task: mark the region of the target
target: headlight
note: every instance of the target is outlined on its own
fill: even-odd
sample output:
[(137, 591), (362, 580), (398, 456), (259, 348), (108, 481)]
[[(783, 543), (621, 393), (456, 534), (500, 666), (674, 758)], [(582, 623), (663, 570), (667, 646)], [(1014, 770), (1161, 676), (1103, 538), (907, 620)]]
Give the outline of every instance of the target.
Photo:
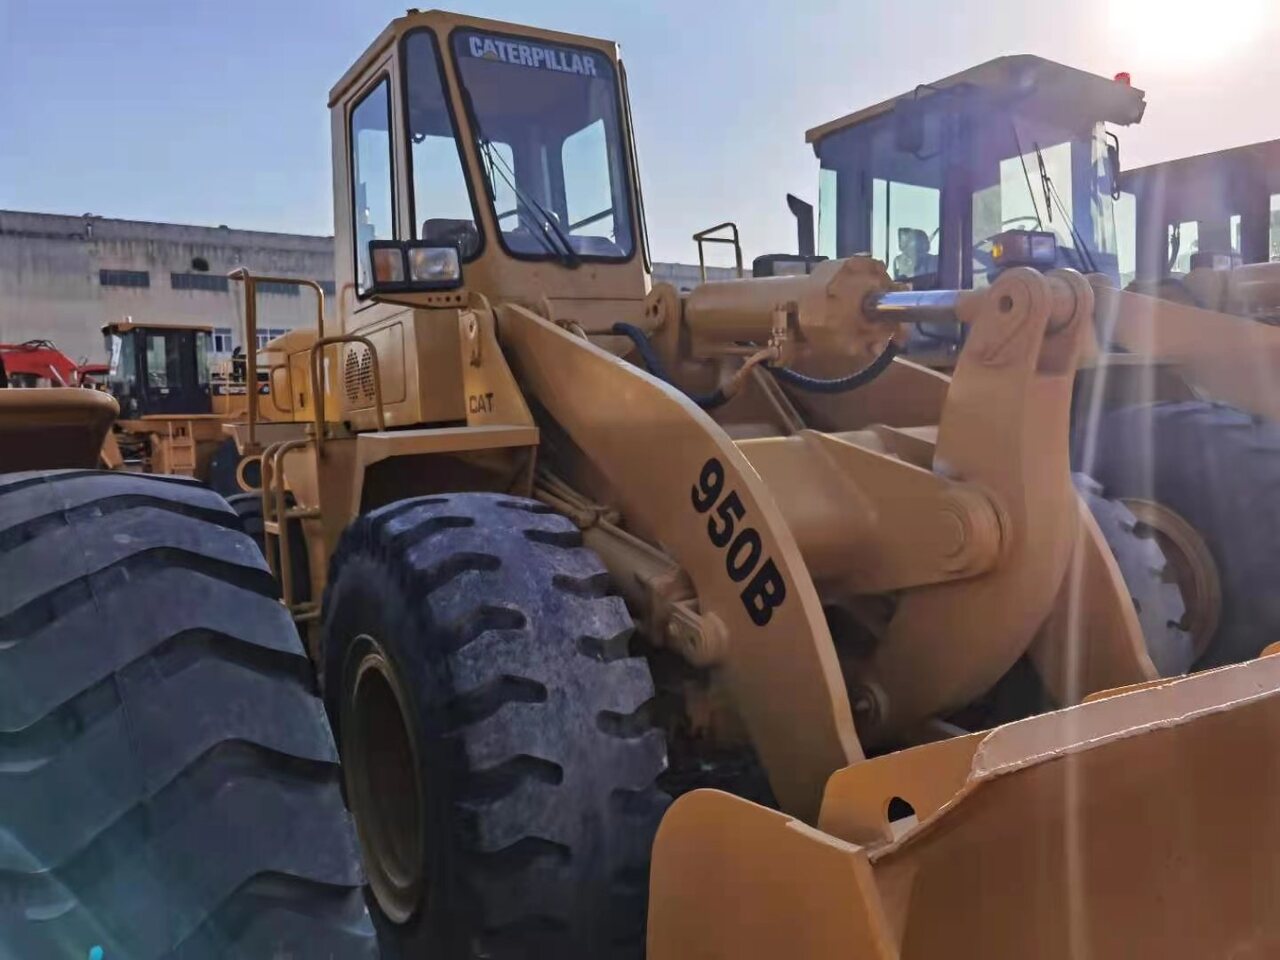
[(403, 241), (375, 240), (369, 242), (369, 252), (373, 278), (370, 294), (413, 293), (456, 289), (462, 285), (462, 272), (459, 252), (456, 247), (441, 245), (424, 241)]
[(444, 247), (413, 246), (407, 249), (410, 282), (419, 283), (450, 283), (458, 281), (461, 275), (461, 270), (459, 254), (456, 248)]
[(375, 286), (385, 286), (393, 284), (402, 284), (405, 278), (404, 257), (402, 250), (398, 244), (389, 246), (371, 247), (370, 252)]
[(1057, 262), (1056, 236), (1049, 232), (1010, 230), (998, 235), (993, 239), (991, 253), (996, 266), (1003, 269), (1019, 266), (1029, 266), (1039, 270), (1053, 269)]

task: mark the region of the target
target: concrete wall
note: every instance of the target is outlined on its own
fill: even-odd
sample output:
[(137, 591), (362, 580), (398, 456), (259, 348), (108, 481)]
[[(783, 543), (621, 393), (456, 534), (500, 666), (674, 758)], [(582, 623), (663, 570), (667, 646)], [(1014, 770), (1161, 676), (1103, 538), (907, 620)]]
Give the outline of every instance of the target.
[[(0, 342), (17, 342), (37, 338), (51, 339), (68, 356), (104, 360), (100, 325), (132, 316), (133, 321), (204, 325), (232, 330), (235, 342), (241, 342), (243, 293), (235, 283), (225, 290), (175, 289), (172, 274), (222, 277), (241, 264), (256, 272), (316, 279), (333, 285), (333, 242), (331, 238), (111, 219), (0, 211)], [(282, 329), (314, 324), (314, 299), (307, 291), (296, 293), (260, 293), (258, 327)], [(148, 287), (103, 285), (102, 270), (146, 271)]]
[[(243, 295), (238, 284), (228, 284), (226, 290), (175, 289), (172, 274), (206, 276), (214, 283), (237, 266), (247, 266), (255, 273), (316, 279), (326, 284), (327, 322), (332, 322), (333, 238), (79, 216), (0, 211), (0, 342), (20, 342), (36, 338), (52, 340), (67, 355), (96, 362), (106, 361), (100, 330), (102, 324), (130, 317), (136, 322), (203, 325), (230, 332), (217, 343), (243, 342)], [(258, 299), (258, 328), (280, 330), (314, 325), (314, 300), (306, 290), (292, 295), (283, 292), (261, 292)], [(685, 292), (698, 283), (698, 267), (686, 264), (654, 263), (654, 280), (668, 282)], [(102, 271), (145, 271), (149, 283), (144, 287), (103, 284)], [(735, 271), (709, 267), (709, 279), (730, 279)]]
[[(653, 265), (653, 281), (658, 282), (666, 282), (672, 284), (682, 293), (686, 293), (701, 282), (699, 266), (690, 264), (670, 263), (655, 263)], [(737, 275), (736, 270), (732, 268), (709, 266), (707, 270), (707, 279), (711, 281), (734, 279)], [(750, 276), (750, 268), (748, 264), (746, 276)]]

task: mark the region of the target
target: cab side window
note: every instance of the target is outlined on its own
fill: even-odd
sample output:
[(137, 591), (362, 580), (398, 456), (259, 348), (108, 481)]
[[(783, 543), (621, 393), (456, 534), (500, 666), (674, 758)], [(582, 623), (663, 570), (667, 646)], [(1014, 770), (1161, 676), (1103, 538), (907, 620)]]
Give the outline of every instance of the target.
[(440, 66), (435, 37), (429, 30), (418, 30), (408, 35), (404, 43), (409, 156), (412, 184), (413, 236), (436, 244), (457, 246), (464, 260), (474, 257), (480, 250), (480, 237), (468, 184), (465, 176)]
[(353, 235), (355, 241), (356, 281), (357, 293), (362, 296), (373, 283), (368, 245), (371, 240), (395, 239), (394, 200), (389, 80), (384, 77), (352, 110), (349, 129), (350, 165), (352, 173)]

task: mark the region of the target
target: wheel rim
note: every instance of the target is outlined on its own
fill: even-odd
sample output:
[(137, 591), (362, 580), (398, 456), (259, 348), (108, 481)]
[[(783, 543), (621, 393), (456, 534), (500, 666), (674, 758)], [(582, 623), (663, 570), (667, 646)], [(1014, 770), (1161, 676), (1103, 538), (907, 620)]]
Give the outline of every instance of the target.
[[(245, 493), (261, 493), (261, 455), (247, 455), (240, 459), (235, 470), (237, 484)], [(253, 477), (257, 477), (257, 483), (251, 482)]]
[(407, 701), (392, 664), (377, 641), (361, 635), (352, 646), (357, 653), (350, 661), (341, 721), (343, 762), (350, 802), (372, 890), (384, 914), (395, 923), (403, 923), (411, 917), (422, 898), (424, 885), (423, 806), (417, 773), (419, 766)]
[(1206, 652), (1216, 631), (1221, 614), (1222, 600), (1221, 583), (1216, 563), (1206, 543), (1196, 529), (1174, 510), (1158, 502), (1142, 499), (1124, 499), (1120, 502), (1128, 508), (1140, 525), (1151, 532), (1163, 552), (1182, 595), (1186, 611), (1184, 627), (1190, 635), (1192, 643), (1192, 663), (1197, 662)]

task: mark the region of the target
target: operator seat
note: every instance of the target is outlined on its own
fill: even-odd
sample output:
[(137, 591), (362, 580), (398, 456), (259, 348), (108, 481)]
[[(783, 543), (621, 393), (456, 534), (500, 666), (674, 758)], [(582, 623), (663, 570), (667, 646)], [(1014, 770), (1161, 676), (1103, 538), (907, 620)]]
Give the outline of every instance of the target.
[(423, 222), (421, 236), (424, 241), (445, 246), (456, 246), (462, 259), (470, 256), (479, 248), (479, 235), (474, 222), (468, 219), (430, 218)]

